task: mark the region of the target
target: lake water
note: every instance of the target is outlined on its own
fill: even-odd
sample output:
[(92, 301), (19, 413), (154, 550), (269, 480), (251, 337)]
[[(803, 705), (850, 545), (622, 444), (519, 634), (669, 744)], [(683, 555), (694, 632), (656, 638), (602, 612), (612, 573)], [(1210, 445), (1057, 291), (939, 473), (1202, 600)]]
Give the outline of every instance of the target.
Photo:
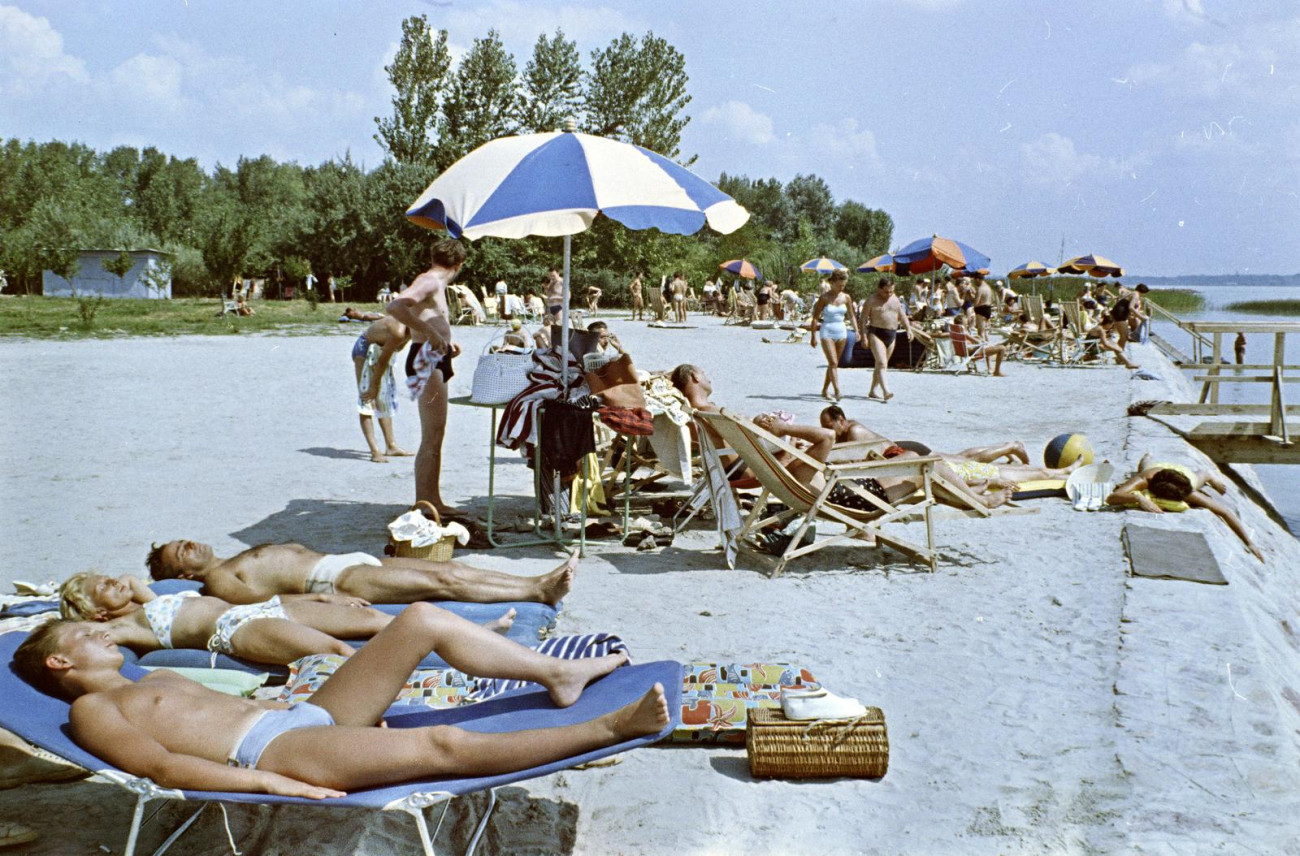
[[(1199, 312), (1181, 314), (1187, 320), (1239, 321), (1300, 321), (1297, 317), (1272, 316), (1230, 311), (1226, 307), (1236, 301), (1300, 299), (1300, 287), (1265, 287), (1223, 286), (1192, 289), (1206, 297), (1206, 307)], [(1255, 468), (1293, 534), (1300, 535), (1300, 465), (1256, 465)], [(1267, 384), (1223, 384), (1219, 401), (1237, 403), (1268, 403)], [(1247, 335), (1246, 363), (1267, 364), (1273, 360), (1273, 335)], [(1154, 329), (1162, 337), (1189, 355), (1193, 352), (1190, 337), (1170, 323), (1157, 323)], [(1300, 364), (1300, 334), (1288, 334), (1286, 341), (1286, 362), (1291, 365)], [(1231, 338), (1225, 337), (1224, 358), (1232, 362)], [(1291, 385), (1285, 391), (1289, 397), (1295, 395), (1296, 385)], [(1261, 419), (1265, 417), (1247, 417), (1251, 419)]]

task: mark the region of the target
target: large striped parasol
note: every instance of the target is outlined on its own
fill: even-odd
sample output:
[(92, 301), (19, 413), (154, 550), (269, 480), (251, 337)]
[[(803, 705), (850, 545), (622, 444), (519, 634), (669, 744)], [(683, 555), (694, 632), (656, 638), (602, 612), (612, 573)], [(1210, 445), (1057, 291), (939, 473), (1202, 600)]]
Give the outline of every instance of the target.
[(1090, 254), (1070, 259), (1058, 268), (1058, 273), (1069, 274), (1080, 274), (1097, 278), (1103, 278), (1109, 276), (1120, 278), (1124, 275), (1124, 269), (1114, 262), (1104, 257), (1094, 254)]
[(990, 258), (957, 240), (936, 236), (918, 240), (894, 253), (895, 271), (901, 275), (917, 274), (935, 271), (945, 266), (957, 271), (977, 272), (986, 270), (990, 263)]

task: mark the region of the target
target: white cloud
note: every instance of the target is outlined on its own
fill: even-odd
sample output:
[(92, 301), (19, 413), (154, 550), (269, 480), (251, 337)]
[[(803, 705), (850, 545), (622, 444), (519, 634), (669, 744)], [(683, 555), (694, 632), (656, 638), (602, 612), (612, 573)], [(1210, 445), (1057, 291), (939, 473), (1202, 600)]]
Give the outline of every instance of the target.
[(875, 172), (883, 169), (883, 163), (878, 153), (875, 135), (870, 129), (859, 129), (857, 119), (847, 118), (834, 125), (818, 124), (812, 128), (809, 138), (809, 147), (814, 151), (832, 156), (849, 168), (863, 167)]
[(1199, 24), (1206, 21), (1206, 15), (1201, 0), (1160, 0), (1165, 15), (1174, 20)]
[(1300, 19), (1249, 25), (1234, 32), (1234, 41), (1213, 43), (1193, 42), (1171, 59), (1136, 64), (1129, 69), (1128, 76), (1136, 86), (1151, 86), (1180, 98), (1214, 100), (1226, 98), (1242, 98), (1269, 103), (1272, 108), (1300, 109), (1300, 88), (1294, 85), (1294, 58), (1300, 54)]
[(774, 142), (773, 121), (769, 116), (756, 111), (748, 104), (740, 101), (730, 100), (721, 105), (708, 108), (700, 116), (701, 124), (717, 126), (728, 139), (755, 145), (766, 145)]
[(1064, 189), (1083, 176), (1098, 171), (1103, 165), (1103, 159), (1098, 156), (1084, 153), (1077, 150), (1072, 140), (1054, 132), (1048, 132), (1032, 142), (1021, 145), (1021, 152), (1025, 163), (1027, 180), (1038, 185)]
[(108, 81), (108, 86), (133, 98), (137, 97), (144, 101), (165, 109), (173, 109), (180, 106), (183, 75), (183, 65), (174, 57), (137, 54), (111, 71)]
[(16, 6), (0, 6), (0, 95), (30, 96), (40, 93), (46, 85), (57, 85), (67, 82), (83, 82), (89, 78), (81, 60), (64, 53), (62, 36), (54, 29), (46, 18), (29, 15)]

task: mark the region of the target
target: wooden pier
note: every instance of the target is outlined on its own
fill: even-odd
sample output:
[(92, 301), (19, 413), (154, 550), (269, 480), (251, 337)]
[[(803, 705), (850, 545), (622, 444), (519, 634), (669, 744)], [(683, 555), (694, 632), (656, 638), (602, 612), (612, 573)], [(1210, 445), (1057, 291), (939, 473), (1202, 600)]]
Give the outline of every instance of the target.
[[(1204, 421), (1188, 433), (1188, 440), (1217, 463), (1282, 464), (1300, 464), (1300, 422), (1288, 422), (1286, 417), (1300, 414), (1300, 407), (1287, 404), (1285, 392), (1288, 384), (1300, 383), (1300, 365), (1287, 365), (1285, 359), (1285, 343), (1287, 334), (1300, 334), (1300, 323), (1184, 321), (1162, 311), (1193, 337), (1193, 360), (1187, 367), (1203, 368), (1205, 372), (1192, 379), (1202, 385), (1199, 401), (1194, 404), (1161, 403), (1150, 410), (1151, 414), (1173, 416), (1232, 416), (1267, 415), (1267, 421)], [(1239, 333), (1250, 335), (1272, 335), (1274, 340), (1273, 362), (1268, 364), (1238, 364), (1225, 362), (1224, 335), (1234, 337)], [(1269, 404), (1229, 404), (1219, 402), (1220, 387), (1226, 383), (1269, 384), (1270, 398)]]

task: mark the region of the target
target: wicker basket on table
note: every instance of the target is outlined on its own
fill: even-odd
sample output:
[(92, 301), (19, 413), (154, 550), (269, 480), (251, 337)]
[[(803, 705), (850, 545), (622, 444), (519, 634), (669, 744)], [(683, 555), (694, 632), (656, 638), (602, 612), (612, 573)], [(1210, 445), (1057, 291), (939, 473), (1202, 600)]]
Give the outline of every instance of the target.
[(790, 721), (786, 719), (781, 709), (759, 708), (749, 710), (746, 745), (751, 775), (757, 778), (774, 778), (793, 779), (842, 777), (881, 778), (888, 769), (889, 747), (884, 715), (880, 708), (868, 707), (864, 716), (851, 720)]
[[(452, 558), (456, 539), (454, 535), (446, 535), (437, 541), (428, 545), (414, 546), (410, 541), (397, 541), (390, 538), (389, 544), (385, 552), (389, 555), (397, 557), (427, 559), (437, 561), (448, 561)], [(430, 502), (421, 500), (415, 503), (410, 510), (417, 511), (440, 526), (441, 520), (438, 511)]]

